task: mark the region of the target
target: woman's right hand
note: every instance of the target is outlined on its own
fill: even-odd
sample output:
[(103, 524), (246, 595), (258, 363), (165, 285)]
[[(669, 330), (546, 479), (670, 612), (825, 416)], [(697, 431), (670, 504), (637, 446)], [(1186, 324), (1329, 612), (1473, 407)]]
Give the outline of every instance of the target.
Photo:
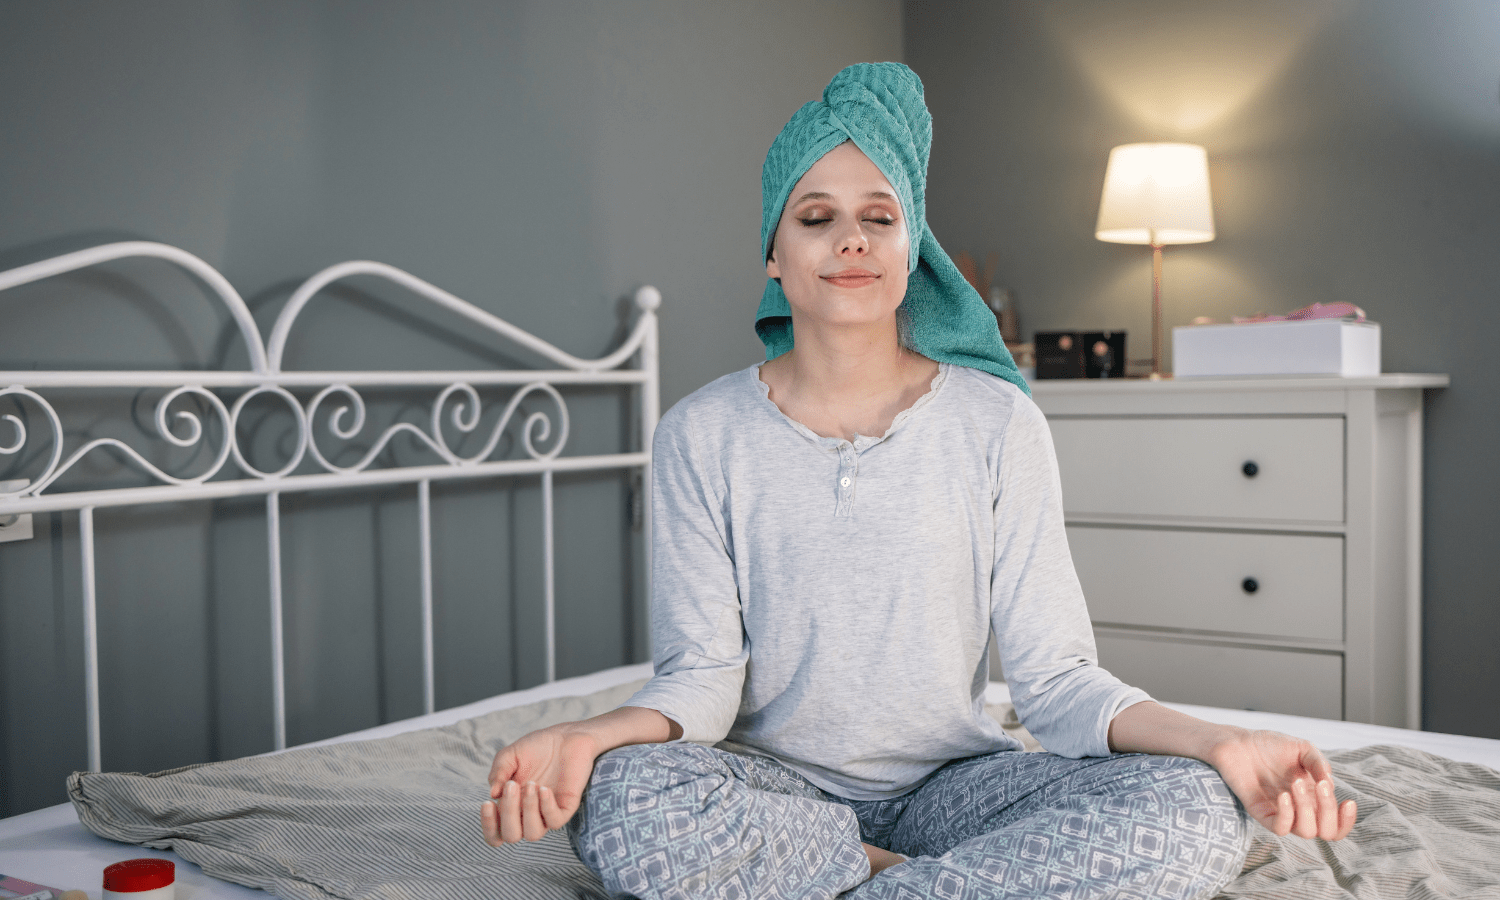
[(566, 723), (532, 732), (497, 752), (489, 776), (490, 795), (494, 802), (482, 805), (481, 819), (486, 841), (494, 846), (526, 840), (538, 840), (549, 830), (562, 827), (577, 810), (596, 758), (605, 750), (585, 723)]
[(579, 807), (596, 759), (606, 751), (631, 744), (667, 742), (682, 737), (682, 727), (655, 709), (626, 706), (581, 722), (563, 723), (529, 733), (497, 752), (488, 778), (492, 801), (482, 804), (481, 821), (486, 841), (493, 846), (540, 839), (550, 830), (563, 827)]

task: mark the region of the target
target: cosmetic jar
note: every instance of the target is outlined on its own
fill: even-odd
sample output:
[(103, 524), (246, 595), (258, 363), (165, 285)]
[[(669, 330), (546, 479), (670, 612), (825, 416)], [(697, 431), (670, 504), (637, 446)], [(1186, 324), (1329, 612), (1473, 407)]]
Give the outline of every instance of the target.
[(152, 858), (141, 858), (119, 862), (106, 867), (103, 874), (103, 900), (174, 900), (175, 890), (175, 865), (171, 860)]

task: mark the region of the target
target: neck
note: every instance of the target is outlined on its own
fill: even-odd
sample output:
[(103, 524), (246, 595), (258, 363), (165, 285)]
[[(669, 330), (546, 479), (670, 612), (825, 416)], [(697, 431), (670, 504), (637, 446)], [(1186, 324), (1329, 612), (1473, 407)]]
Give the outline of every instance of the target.
[(936, 362), (899, 346), (894, 318), (876, 327), (836, 328), (799, 327), (794, 320), (795, 349), (761, 366), (759, 375), (769, 389), (770, 399), (789, 417), (803, 424), (816, 434), (853, 440), (857, 434), (876, 436), (886, 433), (896, 416), (927, 392), (938, 369)]
[(906, 384), (910, 380), (913, 363), (926, 360), (900, 346), (895, 317), (889, 321), (862, 328), (801, 326), (794, 320), (795, 348), (788, 353), (788, 373), (797, 392), (812, 398), (833, 399), (854, 398), (885, 394)]

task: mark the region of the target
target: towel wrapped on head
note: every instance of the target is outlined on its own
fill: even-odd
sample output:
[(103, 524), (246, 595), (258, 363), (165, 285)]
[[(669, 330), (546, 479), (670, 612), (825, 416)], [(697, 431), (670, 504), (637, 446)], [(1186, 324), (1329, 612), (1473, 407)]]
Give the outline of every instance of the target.
[[(769, 149), (763, 169), (762, 263), (768, 258), (777, 226), (794, 185), (818, 160), (845, 141), (852, 141), (880, 170), (897, 194), (911, 235), (908, 285), (903, 305), (911, 348), (934, 360), (972, 367), (1001, 377), (1030, 393), (999, 333), (995, 318), (934, 237), (925, 217), (925, 189), (932, 130), (920, 80), (911, 69), (897, 62), (855, 64), (840, 71), (825, 88), (822, 99), (805, 104), (786, 124)], [(790, 306), (778, 282), (768, 278), (755, 323), (770, 360), (792, 349), (794, 340)]]

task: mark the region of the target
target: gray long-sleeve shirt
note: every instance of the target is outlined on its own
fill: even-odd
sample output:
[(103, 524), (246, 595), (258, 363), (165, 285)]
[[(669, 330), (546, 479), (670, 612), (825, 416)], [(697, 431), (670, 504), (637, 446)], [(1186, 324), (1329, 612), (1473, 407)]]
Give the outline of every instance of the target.
[(1107, 724), (1121, 708), (1148, 698), (1098, 667), (1092, 630), (1066, 541), (1057, 469), (1048, 426), (1036, 405), (1015, 386), (981, 371), (943, 364), (930, 392), (897, 417), (884, 437), (823, 438), (779, 412), (754, 367), (724, 376), (679, 402), (660, 420), (653, 449), (653, 627), (655, 675), (627, 704), (656, 709), (683, 726), (685, 740), (713, 743), (726, 739), (736, 749), (772, 756), (827, 791), (851, 799), (883, 799), (910, 791), (948, 760), (1018, 747), (982, 710), (991, 629), (998, 640), (1013, 701), (1024, 724), (1050, 751), (1072, 757), (1108, 754)]

